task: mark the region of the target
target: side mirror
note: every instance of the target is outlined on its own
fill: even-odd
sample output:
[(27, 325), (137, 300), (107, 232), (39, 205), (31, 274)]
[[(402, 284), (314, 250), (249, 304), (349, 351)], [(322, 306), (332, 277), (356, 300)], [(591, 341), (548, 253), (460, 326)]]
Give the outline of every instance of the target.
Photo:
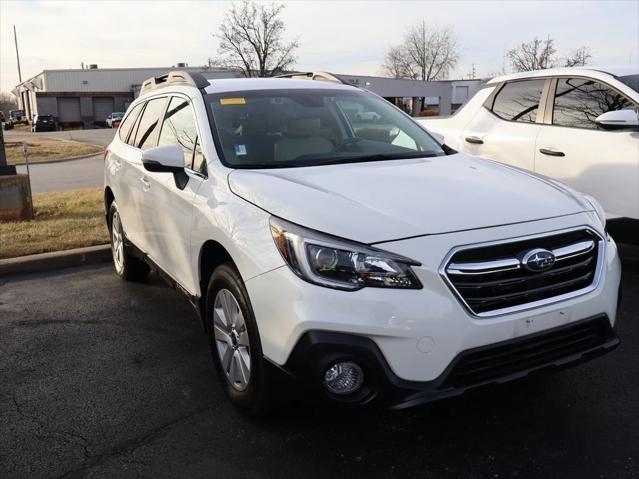
[(624, 110), (618, 110), (605, 113), (599, 116), (595, 119), (595, 123), (601, 127), (610, 129), (635, 127), (639, 126), (639, 115), (633, 110), (628, 109)]
[(184, 156), (182, 148), (176, 145), (169, 145), (167, 146), (163, 146), (151, 148), (142, 152), (142, 162), (144, 167), (147, 171), (154, 172), (179, 173), (184, 171)]
[(168, 145), (153, 148), (146, 150), (142, 153), (142, 163), (145, 169), (150, 172), (163, 173), (172, 173), (177, 187), (181, 190), (185, 188), (189, 178), (184, 169), (184, 154), (182, 148), (176, 145)]

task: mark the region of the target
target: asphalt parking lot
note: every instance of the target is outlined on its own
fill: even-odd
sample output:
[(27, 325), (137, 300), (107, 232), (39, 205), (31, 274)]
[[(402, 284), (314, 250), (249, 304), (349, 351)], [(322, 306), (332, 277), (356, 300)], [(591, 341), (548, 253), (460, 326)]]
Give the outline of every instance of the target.
[(118, 281), (109, 265), (78, 268), (56, 272), (0, 278), (0, 478), (83, 477), (218, 477), (289, 477), (554, 478), (639, 478), (639, 248), (624, 249), (624, 296), (617, 329), (623, 344), (611, 354), (558, 374), (493, 388), (401, 412), (368, 410), (348, 411), (301, 403), (267, 418), (251, 419), (239, 415), (223, 396), (214, 376), (205, 336), (192, 309), (184, 298), (155, 278), (143, 285)]

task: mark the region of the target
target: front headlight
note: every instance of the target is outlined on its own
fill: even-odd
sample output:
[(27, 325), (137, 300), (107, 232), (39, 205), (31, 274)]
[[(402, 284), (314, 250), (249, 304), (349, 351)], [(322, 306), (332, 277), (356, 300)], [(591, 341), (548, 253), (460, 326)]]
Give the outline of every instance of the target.
[(374, 248), (366, 245), (337, 238), (304, 228), (275, 217), (271, 217), (270, 224), (273, 238), (278, 249), (290, 268), (300, 277), (309, 282), (323, 286), (347, 290), (356, 290), (366, 287), (374, 287), (408, 289), (419, 289), (423, 287), (409, 266), (421, 264), (405, 257)]
[(593, 197), (589, 195), (585, 194), (583, 195), (587, 202), (591, 205), (593, 209), (596, 213), (604, 229), (606, 228), (606, 217), (605, 212), (603, 208), (599, 202)]

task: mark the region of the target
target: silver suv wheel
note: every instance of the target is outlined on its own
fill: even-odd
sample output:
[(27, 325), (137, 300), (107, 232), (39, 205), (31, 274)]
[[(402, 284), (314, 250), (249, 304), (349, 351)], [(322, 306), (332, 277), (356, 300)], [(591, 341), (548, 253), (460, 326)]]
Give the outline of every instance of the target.
[(227, 289), (221, 289), (216, 294), (213, 307), (214, 323), (214, 332), (216, 347), (222, 367), (231, 386), (238, 391), (243, 391), (247, 388), (250, 378), (251, 364), (249, 339), (244, 317), (237, 301), (233, 294)]
[(112, 252), (115, 269), (120, 274), (124, 267), (124, 241), (121, 222), (117, 209), (113, 214), (112, 219), (111, 235), (112, 245)]

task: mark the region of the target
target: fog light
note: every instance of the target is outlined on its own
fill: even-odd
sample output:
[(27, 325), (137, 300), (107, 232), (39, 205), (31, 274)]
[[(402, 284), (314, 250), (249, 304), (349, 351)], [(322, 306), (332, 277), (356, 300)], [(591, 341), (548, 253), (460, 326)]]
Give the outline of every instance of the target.
[(362, 369), (355, 362), (341, 362), (333, 365), (327, 369), (324, 375), (324, 386), (331, 392), (340, 395), (349, 394), (358, 390), (363, 385), (364, 375)]

